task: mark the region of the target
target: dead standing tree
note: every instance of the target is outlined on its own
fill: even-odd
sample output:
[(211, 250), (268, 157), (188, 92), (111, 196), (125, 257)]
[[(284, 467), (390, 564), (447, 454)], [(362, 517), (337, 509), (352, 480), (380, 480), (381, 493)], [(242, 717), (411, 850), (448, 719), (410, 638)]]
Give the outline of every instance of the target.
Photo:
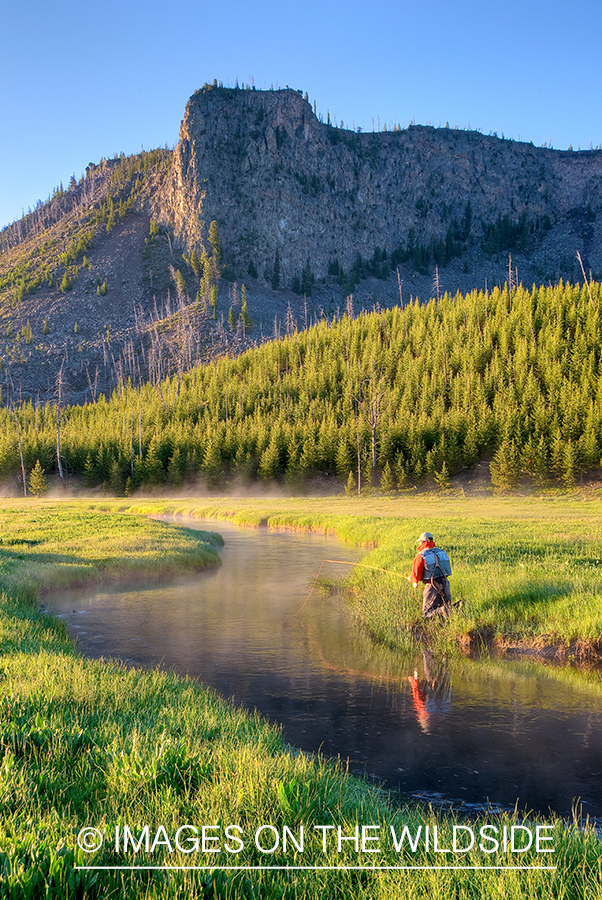
[(385, 395), (385, 388), (382, 370), (375, 374), (373, 362), (370, 367), (370, 373), (366, 382), (366, 398), (368, 423), (370, 428), (371, 439), (372, 482), (374, 486), (377, 481), (377, 430), (382, 416), (383, 406), (383, 402)]
[(65, 477), (62, 465), (61, 456), (60, 427), (60, 410), (62, 402), (63, 394), (66, 384), (63, 374), (64, 359), (57, 376), (56, 383), (57, 402), (56, 407), (56, 426), (57, 432), (56, 449), (58, 469), (61, 480)]
[(11, 406), (15, 419), (17, 434), (20, 459), (21, 472), (23, 485), (23, 491), (25, 498), (27, 495), (27, 482), (24, 463), (24, 458), (18, 412), (13, 403), (11, 403)]
[(357, 492), (361, 493), (362, 434), (361, 424), (362, 420), (366, 421), (370, 432), (371, 450), (371, 481), (374, 486), (377, 482), (377, 465), (378, 429), (384, 411), (385, 381), (381, 367), (380, 371), (375, 370), (374, 360), (370, 361), (370, 369), (368, 374), (363, 374), (361, 368), (361, 357), (357, 357), (357, 392), (353, 393), (350, 360), (347, 351), (347, 361), (349, 385), (349, 397), (354, 411), (356, 431), (357, 465)]
[(438, 304), (440, 300), (441, 285), (441, 281), (439, 273), (438, 264), (435, 268), (435, 275), (434, 273), (432, 288), (435, 294)]

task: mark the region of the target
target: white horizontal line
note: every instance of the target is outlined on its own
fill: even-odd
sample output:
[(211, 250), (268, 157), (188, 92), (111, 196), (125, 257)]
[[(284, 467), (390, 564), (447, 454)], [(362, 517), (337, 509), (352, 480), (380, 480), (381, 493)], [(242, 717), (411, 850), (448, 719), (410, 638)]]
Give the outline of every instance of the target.
[(223, 871), (290, 871), (348, 870), (477, 870), (532, 871), (536, 870), (547, 871), (556, 871), (558, 866), (477, 866), (389, 866), (385, 865), (363, 866), (358, 865), (306, 866), (259, 866), (218, 866), (214, 865), (194, 866), (169, 866), (151, 866), (139, 865), (137, 866), (75, 866), (74, 868), (81, 871), (98, 870), (124, 871), (149, 870), (200, 870)]

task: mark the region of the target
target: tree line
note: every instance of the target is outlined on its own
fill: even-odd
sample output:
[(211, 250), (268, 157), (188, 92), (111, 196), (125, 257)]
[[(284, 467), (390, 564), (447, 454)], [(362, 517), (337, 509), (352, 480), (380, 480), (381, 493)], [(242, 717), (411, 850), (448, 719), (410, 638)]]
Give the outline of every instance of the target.
[(482, 460), (489, 461), (493, 485), (503, 491), (526, 477), (536, 484), (560, 483), (570, 486), (600, 465), (602, 429), (602, 291), (599, 283), (559, 284), (553, 287), (508, 288), (443, 296), (438, 300), (324, 322), (262, 345), (233, 358), (224, 357), (138, 389), (123, 381), (110, 397), (80, 406), (5, 402), (0, 411), (0, 477), (23, 477), (39, 461), (48, 476), (58, 473), (60, 458), (63, 475), (119, 493), (160, 485), (178, 486), (200, 481), (216, 490), (238, 480), (281, 481), (298, 488), (317, 476), (335, 476), (354, 490), (373, 484), (390, 491), (433, 479), (443, 488), (452, 476)]

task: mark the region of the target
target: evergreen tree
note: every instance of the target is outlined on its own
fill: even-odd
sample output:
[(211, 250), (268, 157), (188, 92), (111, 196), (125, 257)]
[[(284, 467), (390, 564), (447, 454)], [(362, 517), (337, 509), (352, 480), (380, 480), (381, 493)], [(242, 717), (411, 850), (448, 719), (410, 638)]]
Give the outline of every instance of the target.
[(200, 277), (203, 271), (203, 267), (201, 258), (195, 249), (192, 249), (190, 257), (190, 264), (192, 268), (196, 275)]
[(303, 487), (305, 473), (300, 463), (298, 446), (295, 444), (291, 449), (284, 475), (284, 482), (292, 491), (297, 492)]
[(517, 484), (520, 472), (519, 453), (513, 440), (504, 439), (493, 459), (490, 465), (491, 482), (497, 492), (502, 493), (513, 489)]
[(222, 260), (222, 244), (217, 221), (213, 220), (210, 224), (209, 233), (209, 242), (211, 247), (213, 259), (218, 267)]
[(112, 463), (109, 480), (109, 490), (116, 496), (122, 496), (124, 487), (123, 478), (120, 465), (118, 460), (116, 457)]
[(408, 486), (409, 482), (409, 477), (408, 466), (404, 457), (403, 452), (399, 452), (395, 458), (394, 463), (394, 470), (398, 488), (402, 490)]
[(343, 479), (353, 466), (353, 451), (346, 437), (342, 436), (339, 440), (337, 446), (335, 468), (337, 475)]
[(178, 487), (182, 485), (183, 481), (183, 463), (182, 454), (180, 448), (176, 446), (170, 458), (167, 473), (167, 481), (171, 486)]
[(248, 312), (247, 303), (247, 297), (246, 286), (243, 284), (241, 289), (242, 299), (240, 318), (243, 328), (243, 333), (251, 333), (253, 329), (253, 320)]
[(95, 467), (91, 452), (88, 451), (85, 462), (84, 467), (83, 479), (85, 487), (94, 487), (96, 483)]
[(144, 463), (144, 480), (151, 485), (160, 485), (164, 480), (164, 471), (162, 462), (159, 454), (160, 440), (156, 432), (155, 432), (152, 437), (145, 456)]
[(300, 283), (300, 293), (308, 294), (306, 296), (311, 296), (313, 286), (315, 279), (315, 277), (312, 272), (309, 258), (308, 258), (302, 272)]
[(449, 473), (445, 459), (443, 462), (440, 471), (434, 473), (434, 478), (437, 485), (441, 491), (445, 491), (449, 489), (450, 486)]
[(564, 483), (568, 488), (572, 488), (576, 485), (579, 466), (579, 462), (577, 448), (573, 440), (569, 439), (564, 445), (562, 461), (562, 479)]
[(395, 490), (395, 482), (392, 469), (389, 461), (387, 460), (383, 469), (380, 482), (380, 488), (383, 493), (389, 493)]
[(350, 472), (346, 484), (345, 488), (345, 492), (348, 496), (352, 496), (356, 491), (356, 480), (352, 470)]
[(202, 249), (200, 261), (201, 276), (200, 289), (202, 295), (206, 297), (209, 293), (211, 287), (214, 282), (214, 274), (211, 259), (204, 247)]
[(179, 298), (185, 298), (187, 295), (187, 287), (185, 277), (179, 269), (175, 271), (174, 280), (176, 287), (177, 293)]
[(29, 488), (34, 497), (38, 497), (46, 493), (47, 489), (47, 484), (44, 470), (41, 465), (40, 460), (38, 459), (30, 475), (29, 482)]
[(472, 225), (472, 208), (470, 200), (468, 199), (462, 219), (460, 229), (460, 234), (461, 240), (466, 241), (469, 237)]
[(207, 443), (203, 459), (201, 470), (201, 474), (203, 475), (208, 487), (214, 488), (219, 486), (223, 479), (223, 462), (218, 442), (215, 436), (212, 435)]
[[(273, 432), (269, 443), (261, 457), (258, 471), (259, 477), (263, 480), (272, 480), (276, 479), (280, 472), (280, 454), (278, 444), (277, 432)], [(303, 464), (300, 465), (303, 469)]]
[(106, 205), (107, 222), (106, 227), (106, 231), (109, 232), (115, 224), (115, 215), (114, 202), (112, 196), (109, 194), (107, 198)]

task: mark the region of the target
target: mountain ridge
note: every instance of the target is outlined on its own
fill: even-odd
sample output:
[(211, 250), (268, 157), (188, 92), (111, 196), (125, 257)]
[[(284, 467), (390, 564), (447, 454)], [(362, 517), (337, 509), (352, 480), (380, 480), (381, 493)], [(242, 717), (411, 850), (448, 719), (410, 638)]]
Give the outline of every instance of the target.
[[(571, 280), (602, 273), (602, 151), (559, 151), (469, 131), (415, 125), (392, 131), (360, 133), (321, 122), (299, 91), (259, 91), (206, 85), (189, 98), (175, 151), (160, 150), (89, 164), (83, 177), (0, 233), (0, 360), (3, 397), (53, 399), (59, 390), (74, 403), (92, 399), (129, 378), (137, 384), (225, 354), (235, 354), (257, 342), (319, 320), (433, 296), (520, 282), (540, 284)], [(214, 221), (219, 229), (222, 259), (213, 262), (208, 226)], [(253, 331), (241, 327), (241, 288), (244, 282)], [(203, 276), (202, 256), (211, 263), (213, 284)], [(215, 291), (215, 313), (211, 304), (211, 286)]]
[[(488, 236), (505, 217), (516, 231), (522, 219), (531, 237), (541, 230), (539, 244), (532, 251), (543, 280), (561, 274), (547, 257), (555, 247), (543, 231), (562, 231), (568, 253), (575, 259), (570, 237), (578, 237), (584, 265), (602, 271), (602, 227), (591, 227), (602, 204), (602, 151), (557, 151), (467, 131), (417, 126), (391, 132), (356, 133), (319, 122), (306, 99), (293, 89), (264, 92), (207, 85), (190, 98), (159, 207), (159, 217), (189, 249), (202, 246), (210, 220), (219, 221), (226, 256), (242, 273), (251, 262), (268, 283), (278, 248), (282, 282), (291, 287), (309, 260), (315, 279), (324, 278), (336, 263), (347, 273), (360, 255), (365, 263), (378, 251), (397, 255), (399, 262), (418, 259), (416, 248), (423, 250), (422, 269), (471, 253), (477, 266)], [(472, 220), (465, 235), (460, 230), (468, 210)], [(511, 240), (498, 242), (500, 252), (513, 249)], [(487, 249), (496, 250), (494, 240)]]

